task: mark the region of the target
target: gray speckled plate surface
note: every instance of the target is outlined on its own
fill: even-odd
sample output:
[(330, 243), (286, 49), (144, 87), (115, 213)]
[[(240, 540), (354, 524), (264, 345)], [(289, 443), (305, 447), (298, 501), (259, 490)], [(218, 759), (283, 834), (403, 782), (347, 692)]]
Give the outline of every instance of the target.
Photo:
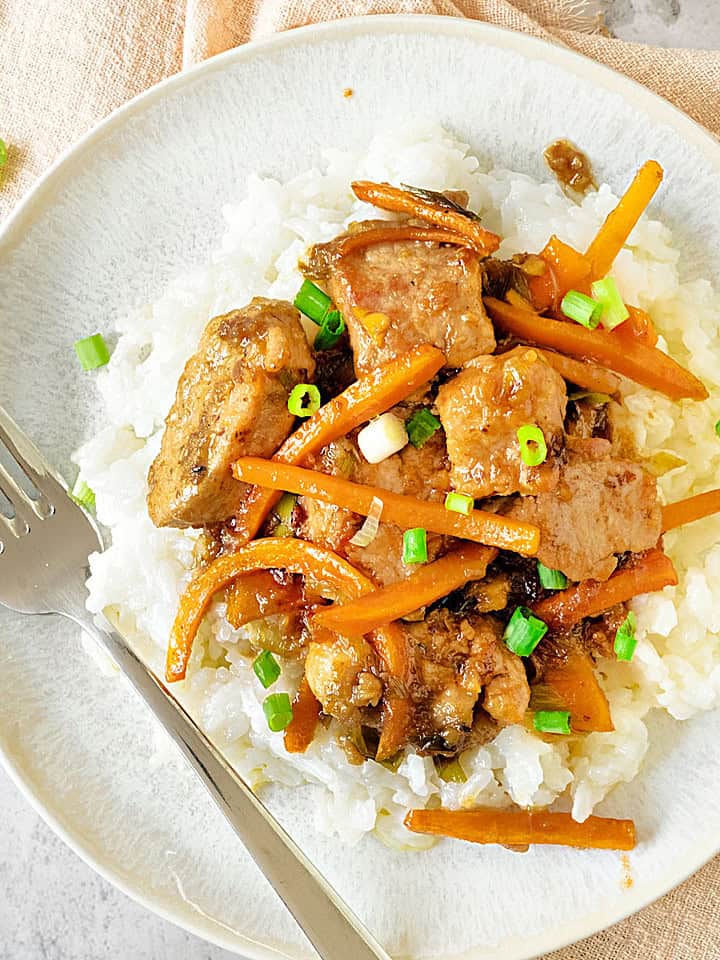
[[(220, 205), (239, 194), (250, 170), (287, 178), (316, 161), (320, 144), (362, 145), (373, 128), (410, 115), (440, 121), (468, 142), (482, 159), (541, 176), (543, 146), (561, 134), (591, 148), (598, 175), (620, 188), (648, 155), (662, 161), (668, 176), (659, 206), (683, 250), (684, 276), (717, 276), (720, 263), (720, 146), (685, 117), (641, 87), (583, 58), (532, 39), (461, 19), (381, 16), (297, 30), (225, 54), (151, 90), (109, 118), (60, 161), (7, 222), (0, 237), (0, 402), (5, 403), (60, 468), (73, 475), (68, 455), (98, 423), (92, 382), (73, 361), (72, 341), (92, 328), (109, 332), (127, 310), (156, 298), (170, 278), (204, 258), (220, 228)], [(308, 956), (307, 946), (198, 784), (182, 766), (149, 766), (154, 723), (121, 682), (103, 677), (81, 649), (73, 629), (53, 619), (24, 620), (0, 610), (0, 749), (12, 774), (47, 820), (89, 863), (149, 908), (222, 945), (255, 958)], [(659, 716), (651, 722), (652, 745), (641, 778), (615, 792), (602, 810), (635, 817), (642, 841), (631, 857), (634, 886), (627, 891), (618, 854), (537, 849), (525, 855), (450, 843), (421, 854), (397, 854), (371, 839), (349, 850), (312, 832), (312, 790), (274, 791), (271, 805), (305, 849), (395, 956), (523, 959), (599, 930), (677, 884), (717, 850), (720, 824), (715, 781), (720, 755), (720, 711), (681, 725)]]

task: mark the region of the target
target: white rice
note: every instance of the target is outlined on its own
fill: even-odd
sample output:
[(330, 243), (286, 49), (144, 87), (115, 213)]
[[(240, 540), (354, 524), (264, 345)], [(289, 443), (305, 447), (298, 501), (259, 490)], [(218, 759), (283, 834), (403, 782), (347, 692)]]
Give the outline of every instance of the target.
[[(195, 532), (154, 528), (145, 508), (147, 470), (159, 447), (161, 425), (172, 403), (179, 376), (209, 317), (243, 305), (256, 295), (292, 299), (301, 280), (296, 261), (310, 243), (330, 239), (350, 221), (379, 214), (354, 200), (348, 182), (357, 178), (415, 183), (433, 189), (464, 188), (487, 226), (504, 237), (499, 256), (541, 248), (551, 232), (582, 250), (617, 199), (606, 185), (576, 206), (551, 182), (542, 183), (506, 170), (483, 171), (465, 146), (439, 127), (409, 127), (374, 139), (363, 154), (327, 151), (323, 170), (312, 170), (287, 183), (251, 176), (242, 199), (223, 208), (226, 230), (212, 260), (173, 282), (158, 301), (126, 317), (109, 368), (97, 378), (109, 425), (77, 453), (82, 476), (96, 492), (98, 517), (112, 532), (112, 547), (91, 559), (89, 609), (106, 612), (156, 669), (162, 670), (165, 647), (180, 594), (191, 573)], [(462, 757), (467, 783), (446, 783), (438, 778), (431, 760), (410, 753), (395, 773), (371, 761), (352, 767), (328, 731), (322, 731), (305, 755), (286, 755), (280, 735), (269, 733), (262, 710), (263, 691), (251, 670), (248, 631), (233, 631), (224, 619), (222, 604), (217, 602), (202, 627), (192, 657), (188, 681), (176, 687), (176, 694), (254, 787), (270, 781), (293, 785), (308, 781), (319, 784), (318, 828), (353, 843), (370, 830), (394, 846), (424, 847), (433, 841), (407, 833), (400, 824), (407, 808), (441, 800), (446, 805), (547, 805), (569, 795), (575, 818), (584, 820), (616, 783), (631, 780), (639, 771), (649, 741), (644, 716), (657, 706), (681, 720), (720, 704), (720, 517), (668, 534), (665, 543), (680, 576), (680, 585), (636, 601), (639, 643), (632, 665), (604, 662), (601, 671), (616, 730), (547, 743), (519, 725), (503, 729), (489, 745), (469, 751)], [(645, 455), (662, 449), (687, 462), (660, 478), (661, 494), (668, 502), (715, 485), (720, 469), (720, 446), (713, 428), (720, 415), (720, 365), (711, 346), (718, 334), (720, 300), (708, 281), (680, 282), (670, 231), (660, 222), (643, 219), (618, 257), (613, 273), (626, 300), (649, 310), (672, 353), (704, 380), (712, 395), (706, 403), (674, 402), (639, 388), (628, 398), (638, 446)], [(299, 676), (298, 666), (287, 663), (276, 689), (293, 692)], [(174, 756), (164, 747), (159, 759)]]

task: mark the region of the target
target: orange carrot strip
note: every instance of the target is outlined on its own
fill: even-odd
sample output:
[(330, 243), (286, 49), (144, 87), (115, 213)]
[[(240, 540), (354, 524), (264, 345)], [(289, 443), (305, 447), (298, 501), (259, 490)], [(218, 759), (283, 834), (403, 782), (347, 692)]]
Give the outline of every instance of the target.
[(558, 321), (522, 310), (495, 298), (485, 298), (484, 302), (488, 312), (497, 326), (521, 340), (531, 342), (583, 360), (590, 360), (660, 392), (672, 399), (690, 398), (700, 400), (707, 398), (708, 393), (701, 381), (665, 354), (636, 341), (622, 340), (609, 331), (589, 330), (576, 323)]
[(482, 255), (487, 256), (499, 247), (500, 239), (497, 235), (483, 228), (478, 220), (407, 190), (395, 187), (387, 183), (376, 183), (368, 181), (355, 181), (351, 185), (353, 191), (359, 199), (384, 210), (406, 214), (453, 231), (467, 238), (468, 244)]
[(408, 225), (402, 223), (395, 225), (390, 222), (387, 226), (358, 230), (348, 234), (340, 239), (332, 242), (334, 257), (342, 257), (358, 249), (377, 244), (412, 241), (419, 242), (445, 243), (465, 247), (470, 246), (468, 238), (457, 231), (442, 227), (427, 227)]
[(586, 390), (615, 396), (620, 392), (620, 381), (613, 373), (601, 367), (586, 361), (579, 361), (559, 353), (538, 348), (537, 352), (566, 380)]
[(584, 255), (591, 261), (591, 279), (600, 279), (608, 274), (616, 257), (626, 242), (630, 234), (653, 197), (663, 179), (663, 169), (656, 161), (648, 160), (640, 169), (615, 208), (608, 216)]
[(238, 628), (248, 623), (279, 613), (288, 612), (304, 603), (303, 588), (297, 583), (279, 584), (270, 572), (261, 570), (241, 575), (228, 587), (226, 595), (227, 607), (227, 619), (234, 628)]
[(290, 753), (304, 753), (312, 742), (319, 717), (321, 706), (314, 694), (305, 676), (303, 676), (297, 693), (293, 701), (292, 714), (292, 719), (284, 733), (284, 741), (285, 749)]
[(259, 458), (243, 457), (233, 464), (233, 474), (238, 480), (275, 490), (284, 490), (343, 507), (365, 516), (369, 515), (375, 496), (383, 502), (383, 520), (406, 529), (421, 527), (434, 532), (512, 550), (528, 555), (536, 553), (539, 542), (539, 529), (534, 525), (496, 514), (473, 509), (468, 516), (446, 510), (442, 504), (420, 500), (414, 497), (393, 493), (382, 488), (364, 485), (319, 472)]
[(630, 305), (626, 305), (629, 315), (628, 319), (612, 330), (613, 334), (623, 340), (636, 340), (650, 347), (656, 347), (658, 335), (651, 318), (646, 312), (637, 307)]
[[(445, 362), (443, 353), (429, 344), (421, 344), (354, 382), (347, 389), (320, 408), (318, 412), (304, 422), (282, 445), (272, 458), (276, 461), (298, 465), (329, 443), (343, 436), (362, 423), (384, 412), (410, 395), (435, 375)], [(237, 519), (237, 533), (245, 543), (256, 535), (269, 511), (281, 495), (274, 490), (262, 490), (256, 487), (246, 498)]]
[(615, 605), (629, 600), (638, 595), (657, 591), (668, 585), (677, 585), (678, 579), (671, 560), (659, 549), (653, 549), (648, 551), (634, 563), (623, 568), (615, 573), (606, 581), (587, 580), (550, 596), (534, 605), (533, 612), (553, 629), (568, 629), (586, 617), (596, 616)]
[(720, 512), (720, 489), (716, 489), (664, 506), (662, 510), (662, 528), (665, 532), (713, 514)]
[(544, 274), (531, 278), (528, 285), (533, 305), (539, 310), (545, 310), (551, 307), (557, 308), (564, 295), (572, 289), (589, 294), (589, 280), (591, 265), (587, 257), (553, 235), (538, 256), (545, 261), (547, 268)]
[(582, 848), (632, 850), (636, 842), (634, 821), (591, 816), (582, 823), (575, 821), (569, 813), (525, 810), (505, 810), (494, 808), (467, 810), (424, 809), (410, 810), (405, 819), (405, 826), (413, 832), (447, 837), (485, 844), (491, 843), (508, 845), (551, 844)]
[(592, 658), (586, 651), (576, 646), (567, 646), (558, 650), (559, 639), (553, 638), (553, 655), (551, 659), (544, 660), (541, 652), (539, 656), (542, 663), (542, 684), (546, 685), (560, 700), (563, 708), (570, 712), (572, 729), (581, 732), (609, 732), (615, 730), (608, 701), (597, 679)]
[(340, 633), (364, 634), (382, 625), (398, 619), (452, 592), (471, 580), (483, 579), (488, 566), (497, 555), (497, 550), (488, 547), (469, 545), (461, 548), (439, 559), (420, 568), (407, 579), (377, 590), (359, 600), (324, 608), (316, 613), (312, 622)]

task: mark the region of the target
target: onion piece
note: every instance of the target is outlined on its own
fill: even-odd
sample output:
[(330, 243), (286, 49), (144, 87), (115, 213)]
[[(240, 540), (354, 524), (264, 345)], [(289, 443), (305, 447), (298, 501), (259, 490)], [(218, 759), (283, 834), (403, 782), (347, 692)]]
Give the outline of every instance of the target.
[(349, 544), (360, 547), (367, 547), (374, 539), (378, 533), (380, 519), (384, 505), (382, 500), (377, 497), (373, 497), (369, 512), (364, 522), (358, 532), (349, 540)]
[(359, 432), (357, 439), (360, 450), (367, 461), (374, 464), (381, 462), (404, 448), (408, 442), (408, 435), (403, 421), (392, 413), (386, 412), (372, 421)]

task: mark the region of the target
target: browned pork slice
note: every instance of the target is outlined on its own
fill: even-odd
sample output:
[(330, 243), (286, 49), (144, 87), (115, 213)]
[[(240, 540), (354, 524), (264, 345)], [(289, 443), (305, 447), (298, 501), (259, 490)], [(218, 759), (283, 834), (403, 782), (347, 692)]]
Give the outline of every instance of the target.
[[(318, 245), (310, 252), (307, 268), (310, 274), (321, 281), (346, 319), (358, 374), (369, 372), (420, 343), (432, 343), (445, 354), (448, 367), (459, 367), (475, 356), (493, 351), (495, 344), (493, 327), (484, 310), (482, 299), (482, 272), (478, 254), (468, 249), (434, 243), (402, 240), (372, 244), (343, 252), (343, 236), (326, 244)], [(379, 224), (385, 229), (393, 229), (393, 223), (375, 221), (357, 225), (350, 235)], [(407, 224), (400, 222), (397, 227), (402, 228)]]
[(236, 511), (245, 486), (231, 476), (231, 463), (242, 455), (270, 457), (290, 432), (295, 421), (287, 406), (289, 393), (296, 384), (312, 380), (315, 364), (297, 311), (287, 302), (256, 298), (245, 308), (211, 319), (204, 331), (197, 351), (188, 361), (178, 383), (176, 398), (168, 416), (160, 452), (150, 468), (148, 506), (151, 518), (157, 526), (200, 526), (224, 521)]
[[(553, 490), (557, 481), (558, 469), (556, 456), (563, 442), (563, 423), (567, 399), (564, 380), (533, 348), (517, 347), (502, 355), (477, 358), (439, 390), (436, 403), (445, 432), (453, 487), (475, 498), (519, 492), (527, 494)], [(549, 453), (544, 464), (533, 467), (526, 465), (521, 457), (517, 430), (526, 425), (540, 427)]]
[(617, 566), (616, 554), (627, 552), (640, 552), (655, 546), (661, 534), (661, 510), (657, 498), (656, 481), (637, 464), (630, 461), (618, 459), (586, 460), (572, 455), (562, 469), (558, 487), (554, 492), (518, 498), (512, 504), (508, 512), (511, 516), (537, 524), (542, 532), (537, 557), (547, 567), (560, 570), (572, 580), (607, 579)]
[(313, 640), (309, 645), (305, 665), (305, 671), (309, 686), (321, 704), (324, 713), (346, 722), (359, 721), (359, 711), (363, 708), (377, 705), (383, 693), (382, 682), (377, 676), (379, 669), (376, 657), (369, 644), (362, 638), (349, 638), (337, 636), (330, 642), (320, 642)]

